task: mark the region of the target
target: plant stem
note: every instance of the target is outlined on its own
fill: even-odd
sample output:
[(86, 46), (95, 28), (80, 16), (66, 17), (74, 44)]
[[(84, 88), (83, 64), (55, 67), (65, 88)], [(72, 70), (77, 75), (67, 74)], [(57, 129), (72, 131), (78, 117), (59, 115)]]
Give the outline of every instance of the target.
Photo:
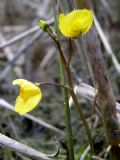
[(94, 153), (94, 149), (93, 145), (91, 132), (89, 128), (88, 124), (83, 113), (81, 109), (81, 107), (78, 101), (74, 91), (73, 88), (72, 78), (69, 65), (68, 64), (65, 58), (60, 45), (59, 40), (55, 39), (57, 38), (52, 37), (54, 41), (56, 44), (56, 46), (59, 52), (60, 56), (65, 68), (67, 75), (69, 87), (72, 89), (70, 92), (74, 102), (77, 110), (79, 114), (81, 119), (82, 119), (84, 125), (88, 136), (91, 148), (91, 152), (92, 154)]
[[(68, 146), (69, 158), (70, 160), (74, 160), (75, 159), (74, 157), (74, 153), (73, 138), (72, 132), (71, 117), (69, 105), (68, 92), (66, 88), (64, 88), (62, 89), (64, 101), (64, 105), (65, 121), (66, 125), (67, 137)], [(61, 83), (64, 87), (66, 84), (66, 80), (64, 66), (64, 65), (62, 60), (63, 58), (65, 63), (64, 55), (61, 59), (60, 53), (59, 56), (58, 56), (59, 58), (60, 72), (61, 82)], [(59, 33), (58, 30), (58, 23), (56, 15), (55, 18), (55, 26), (57, 34)], [(54, 6), (54, 14), (55, 16), (57, 12), (55, 8), (55, 4)]]
[[(70, 65), (66, 60), (66, 58), (65, 58), (57, 35), (53, 32), (52, 28), (48, 25), (47, 26), (45, 30), (53, 40), (55, 43), (57, 50), (58, 48), (59, 54), (60, 69), (61, 81), (62, 85), (66, 86), (65, 71), (66, 70), (69, 87), (73, 90), (70, 90), (71, 95), (75, 104), (76, 108), (83, 123), (87, 133), (91, 149), (91, 154), (94, 154), (94, 149), (92, 139), (92, 135), (89, 126), (81, 109), (81, 107), (78, 101), (75, 93), (73, 87), (72, 78), (69, 65)], [(70, 160), (74, 160), (74, 154), (73, 143), (72, 132), (71, 121), (71, 117), (69, 108), (68, 95), (67, 91), (64, 87), (63, 91), (64, 101), (65, 112), (66, 122), (67, 135), (68, 141), (68, 146), (69, 150)], [(57, 24), (55, 21), (56, 25), (57, 27)]]
[[(60, 58), (60, 62), (63, 63), (67, 74), (67, 77), (69, 86), (72, 90), (70, 92), (74, 102), (77, 110), (80, 116), (81, 120), (82, 120), (86, 130), (90, 144), (91, 148), (91, 154), (95, 153), (94, 152), (94, 148), (93, 145), (91, 132), (87, 122), (83, 113), (81, 109), (81, 107), (78, 101), (73, 88), (72, 78), (69, 65), (71, 64), (67, 63), (67, 62), (64, 56), (63, 52), (61, 48), (61, 46), (59, 42), (59, 40), (54, 33), (52, 33), (49, 29), (48, 27), (48, 33), (54, 41), (57, 49), (58, 49)], [(63, 81), (62, 84), (65, 85), (67, 84), (64, 82), (66, 84), (63, 84)], [(65, 73), (64, 69), (63, 70)]]
[(93, 145), (91, 132), (87, 122), (83, 113), (81, 109), (81, 107), (78, 101), (75, 93), (73, 87), (72, 78), (70, 68), (69, 66), (66, 66), (66, 69), (68, 80), (69, 87), (73, 90), (70, 90), (71, 95), (74, 102), (77, 110), (80, 116), (80, 117), (82, 120), (86, 130), (90, 144), (91, 148), (91, 153), (93, 154), (94, 153), (94, 149)]
[[(67, 136), (68, 146), (69, 152), (69, 156), (70, 160), (74, 160), (74, 155), (73, 140), (72, 132), (71, 119), (70, 110), (69, 106), (68, 93), (66, 88), (63, 88), (62, 91), (63, 91), (64, 103), (64, 108), (65, 118), (66, 124)], [(66, 85), (65, 73), (64, 66), (61, 60), (61, 58), (59, 55), (60, 70), (61, 79), (61, 83), (64, 85)]]
[(62, 84), (60, 84), (52, 82), (42, 82), (38, 83), (34, 83), (38, 86), (44, 85), (48, 85), (60, 87), (67, 89), (67, 90), (71, 90), (69, 87), (65, 86)]

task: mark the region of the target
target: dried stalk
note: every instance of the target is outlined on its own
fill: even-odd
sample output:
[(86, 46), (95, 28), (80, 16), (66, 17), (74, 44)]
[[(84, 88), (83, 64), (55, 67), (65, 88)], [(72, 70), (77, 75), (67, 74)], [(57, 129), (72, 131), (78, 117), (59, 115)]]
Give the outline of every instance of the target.
[[(0, 49), (4, 48), (13, 44), (17, 42), (18, 41), (19, 41), (24, 38), (32, 34), (37, 32), (39, 30), (39, 26), (37, 25), (33, 27), (17, 35), (6, 42), (5, 42), (2, 44), (0, 44)], [(52, 17), (48, 22), (48, 24), (52, 24), (54, 20), (53, 19)]]
[[(97, 33), (95, 27), (92, 27), (88, 34), (84, 37), (82, 38), (85, 51), (87, 55), (88, 60), (90, 64), (92, 73), (93, 75), (93, 79), (95, 86), (95, 87), (98, 91), (97, 100), (97, 102), (101, 110), (103, 119), (103, 123), (106, 137), (106, 140), (107, 144), (118, 146), (120, 142), (120, 127), (117, 115), (116, 104), (116, 103), (112, 89), (110, 83), (107, 73), (106, 67), (105, 64), (101, 51), (100, 44)], [(114, 160), (113, 158), (112, 160)]]
[(101, 40), (106, 50), (108, 55), (111, 56), (112, 61), (115, 68), (118, 73), (119, 75), (120, 73), (120, 65), (115, 55), (109, 42), (106, 36), (105, 35), (103, 30), (100, 24), (95, 15), (94, 14), (94, 19), (95, 25)]
[(28, 158), (32, 159), (33, 160), (54, 160), (54, 158), (48, 158), (50, 157), (45, 154), (35, 150), (36, 149), (33, 149), (21, 143), (6, 136), (0, 133), (0, 145), (4, 147), (8, 148), (14, 151), (23, 155)]

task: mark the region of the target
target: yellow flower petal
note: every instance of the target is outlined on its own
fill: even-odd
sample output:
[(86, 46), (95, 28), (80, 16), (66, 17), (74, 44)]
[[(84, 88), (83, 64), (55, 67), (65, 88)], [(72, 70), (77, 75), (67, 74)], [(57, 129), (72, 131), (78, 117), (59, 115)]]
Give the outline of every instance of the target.
[(29, 112), (35, 108), (38, 104), (40, 100), (40, 96), (38, 95), (36, 96), (35, 96), (31, 98), (30, 98), (25, 101), (20, 97), (22, 96), (18, 96), (16, 100), (15, 107), (15, 111), (19, 113), (20, 115), (24, 115), (24, 114)]
[(13, 85), (19, 85), (20, 87), (20, 93), (16, 100), (15, 107), (15, 111), (19, 113), (21, 115), (22, 115), (34, 109), (38, 104), (42, 97), (42, 94), (40, 88), (35, 85), (29, 81), (22, 79), (18, 79), (13, 81)]
[(64, 36), (73, 38), (76, 37), (77, 37), (84, 34), (88, 32), (91, 27), (93, 23), (93, 14), (91, 10), (84, 9), (82, 10), (75, 10), (71, 12), (65, 16), (64, 14), (60, 14), (59, 17), (59, 27), (60, 31)]
[(30, 89), (34, 90), (38, 90), (36, 91), (40, 90), (39, 87), (38, 87), (29, 81), (24, 79), (17, 79), (13, 81), (13, 85), (19, 85), (20, 87), (25, 89), (26, 90), (32, 90)]
[(59, 15), (59, 19), (60, 21), (63, 20), (64, 16), (65, 17), (64, 13), (62, 13)]

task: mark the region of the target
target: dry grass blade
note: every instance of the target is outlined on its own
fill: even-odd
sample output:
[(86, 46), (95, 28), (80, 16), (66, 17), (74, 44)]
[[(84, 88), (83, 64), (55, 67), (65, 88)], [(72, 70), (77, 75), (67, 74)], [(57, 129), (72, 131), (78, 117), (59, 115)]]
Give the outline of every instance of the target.
[(90, 145), (88, 145), (86, 149), (84, 151), (80, 158), (80, 160), (85, 160), (87, 154), (90, 150)]
[[(34, 26), (33, 28), (29, 29), (26, 31), (25, 31), (14, 37), (9, 40), (1, 45), (0, 44), (0, 49), (1, 49), (8, 46), (13, 44), (22, 39), (30, 35), (30, 34), (34, 34), (33, 33), (38, 31), (40, 29), (38, 25)], [(53, 22), (53, 18), (49, 20), (48, 23), (48, 24), (52, 24)]]
[(114, 66), (117, 72), (120, 74), (120, 65), (117, 59), (114, 54), (109, 42), (106, 37), (103, 30), (102, 29), (95, 15), (94, 16), (94, 20), (96, 28), (101, 39), (101, 41), (102, 41), (105, 48), (109, 56), (110, 55), (111, 56)]
[(36, 160), (53, 160), (53, 158), (49, 158), (47, 155), (36, 150), (29, 147), (28, 146), (21, 143), (6, 136), (0, 133), (0, 145), (4, 147), (8, 148), (12, 150), (25, 156), (26, 157)]
[(12, 38), (5, 43), (4, 43), (1, 45), (0, 46), (1, 49), (8, 46), (13, 44), (20, 40), (33, 33), (39, 30), (39, 26), (34, 26), (34, 27), (26, 31), (25, 31), (18, 35)]
[[(93, 87), (85, 83), (82, 82), (80, 83), (79, 84), (74, 86), (74, 89), (76, 93), (77, 94), (92, 102), (93, 104), (95, 97), (96, 89)], [(117, 113), (117, 115), (119, 119), (120, 122), (120, 105), (117, 101), (116, 103)], [(72, 105), (72, 99), (70, 96), (69, 101), (71, 107)]]

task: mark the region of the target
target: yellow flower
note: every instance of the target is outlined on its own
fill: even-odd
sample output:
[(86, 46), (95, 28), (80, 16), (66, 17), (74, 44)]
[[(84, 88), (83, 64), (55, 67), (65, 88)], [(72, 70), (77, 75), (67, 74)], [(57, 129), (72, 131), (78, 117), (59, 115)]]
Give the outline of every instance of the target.
[(59, 16), (59, 27), (60, 31), (64, 36), (73, 38), (77, 37), (81, 35), (83, 35), (88, 32), (91, 27), (93, 23), (93, 15), (92, 10), (82, 9), (84, 10), (75, 10), (66, 15), (65, 16), (62, 12)]
[(19, 113), (21, 115), (23, 115), (28, 112), (34, 109), (38, 104), (42, 97), (42, 94), (40, 88), (38, 87), (34, 84), (29, 81), (22, 79), (17, 79), (13, 81), (13, 85), (19, 85), (20, 87), (20, 93), (16, 99), (15, 106), (15, 111)]

